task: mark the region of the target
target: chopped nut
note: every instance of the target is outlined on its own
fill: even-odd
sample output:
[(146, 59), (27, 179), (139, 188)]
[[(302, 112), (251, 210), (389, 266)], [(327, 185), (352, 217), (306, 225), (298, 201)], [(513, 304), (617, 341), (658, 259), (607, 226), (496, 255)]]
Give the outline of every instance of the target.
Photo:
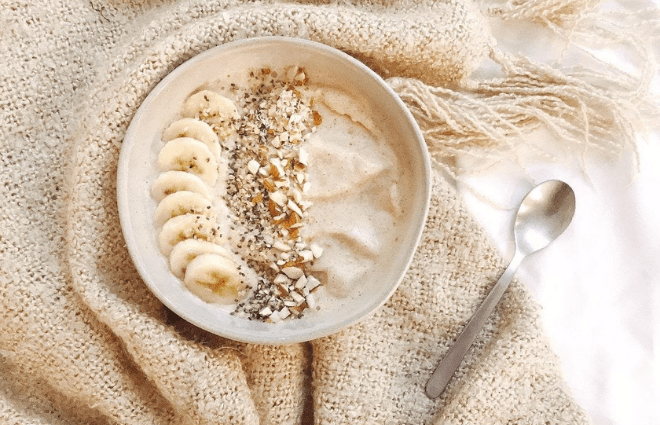
[(308, 250), (303, 250), (305, 251), (300, 251), (299, 254), (301, 256), (302, 260), (304, 263), (312, 261), (314, 257), (313, 252), (314, 251)]
[(295, 188), (291, 190), (293, 191), (292, 192), (294, 201), (299, 205), (303, 202), (302, 192), (299, 190)]
[(269, 170), (269, 174), (276, 180), (278, 180), (282, 175), (279, 171), (277, 167), (271, 164)]
[(287, 285), (281, 283), (277, 285), (278, 291), (279, 289), (280, 296), (284, 296), (288, 295), (290, 291)]
[(282, 319), (286, 319), (290, 314), (290, 312), (288, 308), (287, 307), (283, 307), (278, 313), (278, 316)]
[(295, 315), (298, 316), (303, 312), (306, 307), (306, 304), (303, 303), (303, 304), (291, 307), (289, 307), (290, 312)]
[(305, 287), (307, 283), (307, 279), (305, 275), (302, 275), (297, 281), (294, 287), (296, 288), (294, 289), (299, 289), (299, 290)]
[(290, 281), (289, 278), (284, 274), (280, 273), (273, 279), (273, 283), (278, 284), (286, 283), (287, 285)]
[(283, 267), (282, 272), (292, 279), (298, 279), (302, 277), (304, 273), (303, 273), (302, 269), (301, 269), (297, 267), (293, 267), (289, 266), (291, 267)]
[(291, 247), (283, 242), (278, 240), (279, 241), (275, 241), (273, 245), (274, 248), (284, 252), (292, 250), (291, 249)]
[(276, 148), (278, 148), (282, 145), (281, 140), (279, 136), (275, 136), (271, 141), (271, 144)]
[(301, 217), (303, 216), (303, 213), (301, 209), (291, 200), (289, 200), (287, 204), (288, 209), (289, 208)]
[(311, 293), (305, 297), (307, 304), (310, 309), (314, 309), (316, 306), (316, 301), (314, 295)]
[(271, 158), (270, 161), (271, 166), (270, 170), (270, 174), (272, 175), (275, 180), (279, 179), (285, 176), (285, 173), (282, 165), (279, 159), (277, 158)]
[(265, 187), (268, 192), (274, 192), (276, 189), (275, 183), (270, 179), (264, 179), (263, 182), (264, 187)]
[(310, 249), (313, 254), (314, 258), (318, 258), (322, 255), (323, 251), (323, 248), (318, 245), (319, 244), (313, 243), (310, 245)]
[(306, 301), (305, 297), (304, 297), (297, 292), (294, 291), (290, 293), (290, 294), (297, 306), (298, 305), (299, 305)]
[(319, 286), (320, 286), (320, 281), (313, 276), (307, 276), (307, 283), (305, 287), (307, 289), (311, 292), (312, 291)]
[(309, 154), (305, 148), (301, 147), (298, 152), (298, 160), (301, 164), (306, 165), (308, 165), (309, 155)]
[(250, 160), (248, 163), (248, 171), (253, 174), (257, 174), (257, 173), (260, 168), (260, 163), (255, 160)]
[(274, 202), (281, 207), (284, 206), (287, 201), (287, 198), (285, 194), (280, 191), (276, 191), (269, 194), (269, 198)]
[(280, 216), (280, 211), (278, 209), (277, 205), (273, 200), (269, 200), (268, 204), (269, 212), (272, 217), (277, 217), (279, 214)]
[(292, 230), (303, 226), (302, 220), (301, 216), (294, 212), (290, 214), (289, 219), (289, 223), (293, 223), (288, 227)]
[(322, 116), (316, 111), (312, 111), (313, 115), (314, 123), (315, 126), (317, 126), (321, 125), (322, 121)]
[(263, 200), (263, 194), (260, 192), (254, 196), (252, 200), (253, 204), (258, 204), (262, 202)]

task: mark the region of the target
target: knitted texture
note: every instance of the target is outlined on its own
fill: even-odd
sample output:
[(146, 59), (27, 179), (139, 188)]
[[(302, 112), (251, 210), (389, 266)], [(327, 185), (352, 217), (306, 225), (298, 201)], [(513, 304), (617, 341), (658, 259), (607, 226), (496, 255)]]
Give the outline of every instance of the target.
[(228, 424), (491, 423), (587, 423), (587, 418), (565, 390), (557, 360), (545, 342), (536, 307), (521, 284), (515, 281), (442, 398), (430, 401), (422, 392), (425, 381), (502, 270), (501, 259), (461, 205), (449, 183), (436, 174), (429, 221), (410, 271), (398, 291), (374, 316), (338, 334), (308, 343), (288, 346), (258, 346), (229, 341), (196, 328), (167, 311), (142, 282), (127, 252), (118, 220), (115, 187), (117, 163), (122, 140), (135, 111), (152, 88), (177, 65), (208, 48), (236, 39), (264, 35), (282, 35), (308, 38), (346, 50), (384, 75), (437, 86), (459, 86), (489, 54), (493, 43), (477, 8), (468, 0), (315, 3), (214, 1), (113, 2), (72, 0), (3, 2), (0, 6), (0, 136), (1, 146), (0, 281), (0, 421), (4, 424)]

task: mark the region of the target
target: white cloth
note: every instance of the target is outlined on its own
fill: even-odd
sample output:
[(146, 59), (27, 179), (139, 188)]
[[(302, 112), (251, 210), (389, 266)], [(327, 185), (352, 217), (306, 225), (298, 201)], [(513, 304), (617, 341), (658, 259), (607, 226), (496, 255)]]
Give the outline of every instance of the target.
[[(660, 129), (655, 128), (639, 140), (639, 165), (635, 164), (632, 152), (614, 161), (608, 160), (588, 149), (583, 158), (554, 151), (558, 156), (549, 160), (527, 150), (520, 150), (519, 162), (504, 162), (482, 174), (468, 179), (469, 186), (459, 185), (468, 209), (490, 235), (505, 259), (509, 259), (513, 251), (511, 232), (515, 207), (533, 184), (549, 179), (561, 179), (571, 184), (577, 195), (577, 210), (573, 221), (565, 233), (548, 248), (527, 258), (520, 267), (518, 275), (529, 287), (535, 299), (542, 307), (542, 319), (554, 349), (559, 354), (566, 378), (577, 400), (588, 411), (594, 425), (660, 424), (660, 174)], [(574, 51), (563, 52), (562, 45), (547, 30), (527, 24), (514, 28), (509, 21), (504, 25), (493, 19), (494, 31), (499, 34), (500, 47), (548, 62), (556, 59), (560, 53), (576, 61), (581, 57)], [(611, 63), (623, 69), (638, 58), (621, 51), (610, 56)], [(540, 132), (524, 137), (527, 142), (531, 141), (552, 151), (552, 140)], [(653, 2), (638, 1), (625, 4), (628, 9), (641, 11)], [(611, 1), (602, 3), (601, 7), (614, 10), (623, 6)], [(660, 90), (660, 77), (656, 74), (653, 88), (657, 99)], [(489, 204), (475, 195), (475, 190), (493, 201)], [(503, 210), (492, 204), (500, 204), (514, 209)], [(660, 52), (656, 41), (655, 54)]]

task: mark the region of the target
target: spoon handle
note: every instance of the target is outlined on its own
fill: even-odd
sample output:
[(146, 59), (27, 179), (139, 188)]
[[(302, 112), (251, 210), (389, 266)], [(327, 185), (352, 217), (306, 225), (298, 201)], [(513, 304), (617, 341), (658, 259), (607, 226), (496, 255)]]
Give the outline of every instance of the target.
[(517, 251), (510, 263), (465, 327), (453, 345), (434, 371), (427, 383), (425, 389), (426, 393), (429, 398), (435, 398), (440, 395), (461, 363), (471, 345), (493, 311), (506, 290), (523, 258)]

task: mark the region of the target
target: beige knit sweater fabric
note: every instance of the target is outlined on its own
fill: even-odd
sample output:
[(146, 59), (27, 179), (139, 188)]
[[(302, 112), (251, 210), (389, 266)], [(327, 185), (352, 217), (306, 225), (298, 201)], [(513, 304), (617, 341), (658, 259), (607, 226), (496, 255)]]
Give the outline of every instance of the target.
[(475, 89), (464, 81), (492, 53), (494, 43), (479, 7), (468, 0), (277, 1), (261, 2), (230, 0), (2, 0), (0, 6), (0, 424), (581, 424), (589, 421), (564, 386), (558, 361), (546, 343), (536, 306), (522, 284), (514, 282), (444, 395), (430, 401), (423, 391), (426, 380), (502, 270), (502, 259), (463, 207), (451, 185), (436, 173), (429, 221), (410, 271), (398, 291), (377, 314), (338, 334), (308, 343), (289, 346), (261, 346), (232, 342), (193, 327), (166, 310), (141, 281), (126, 249), (118, 220), (115, 187), (117, 161), (125, 131), (141, 101), (166, 74), (195, 54), (231, 40), (262, 35), (303, 37), (326, 43), (359, 57), (391, 81), (409, 103), (428, 132), (434, 121), (422, 119), (429, 110), (415, 93), (425, 86)]

